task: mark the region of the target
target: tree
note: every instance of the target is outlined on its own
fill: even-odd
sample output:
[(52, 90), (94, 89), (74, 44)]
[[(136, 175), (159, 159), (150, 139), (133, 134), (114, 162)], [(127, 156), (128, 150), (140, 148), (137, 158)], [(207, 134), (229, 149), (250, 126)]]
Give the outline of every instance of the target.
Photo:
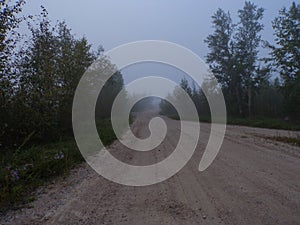
[(261, 42), (261, 35), (259, 34), (263, 29), (263, 25), (260, 21), (262, 20), (264, 8), (259, 8), (253, 3), (246, 1), (243, 9), (239, 10), (238, 13), (240, 21), (235, 38), (235, 45), (237, 61), (239, 64), (239, 72), (243, 81), (244, 86), (247, 91), (246, 95), (247, 97), (248, 112), (248, 116), (252, 116), (252, 106), (253, 90), (257, 83), (260, 79), (260, 74), (257, 63), (258, 57), (258, 48)]
[[(98, 98), (96, 108), (96, 117), (97, 119), (110, 118), (111, 114), (112, 106), (115, 99), (118, 94), (122, 89), (124, 85), (124, 83), (122, 75), (120, 71), (117, 71), (113, 73), (113, 74), (107, 81), (103, 87)], [(124, 97), (124, 103), (126, 100), (126, 96), (121, 96)], [(111, 74), (106, 74), (109, 75)]]
[(231, 18), (229, 12), (225, 13), (222, 9), (218, 9), (216, 13), (212, 17), (213, 28), (215, 29), (213, 34), (209, 35), (205, 41), (208, 45), (210, 51), (207, 56), (207, 62), (210, 63), (210, 67), (212, 71), (221, 84), (225, 87), (230, 86), (232, 69), (231, 67), (233, 55), (232, 48), (232, 44), (231, 40), (233, 32), (233, 26)]
[(165, 115), (174, 117), (178, 117), (179, 116), (176, 109), (175, 110), (174, 106), (170, 103), (174, 96), (173, 97), (173, 93), (169, 93), (166, 97), (166, 101), (165, 99), (161, 99), (159, 106), (160, 108), (160, 113), (161, 115)]
[(191, 97), (196, 107), (198, 114), (200, 115), (202, 109), (201, 106), (201, 88), (195, 85), (197, 84), (193, 81), (192, 84), (191, 93)]
[(257, 95), (255, 95), (254, 100), (254, 112), (256, 116), (271, 117), (277, 118), (281, 116), (282, 115), (284, 98), (279, 90), (278, 78), (273, 81), (275, 82), (268, 82), (270, 81), (265, 82), (262, 86), (258, 91)]
[(233, 37), (236, 25), (232, 23), (232, 20), (229, 12), (225, 13), (222, 9), (218, 9), (216, 13), (212, 16), (212, 20), (214, 31), (214, 33), (209, 35), (206, 39), (205, 42), (210, 50), (207, 56), (206, 62), (209, 63), (211, 70), (219, 82), (222, 86), (227, 105), (230, 105), (231, 114), (236, 114), (243, 115), (242, 98), (242, 85), (241, 78), (237, 72), (238, 68), (236, 57), (236, 51), (233, 40)]
[(59, 75), (58, 60), (59, 51), (58, 40), (55, 34), (55, 28), (51, 26), (50, 22), (47, 16), (48, 14), (46, 10), (42, 8), (41, 18), (36, 27), (30, 25), (30, 29), (32, 37), (27, 48), (20, 66), (20, 84), (21, 88), (18, 94), (18, 98), (23, 98), (28, 107), (31, 112), (28, 116), (27, 121), (31, 121), (30, 127), (28, 124), (21, 123), (24, 128), (31, 129), (28, 133), (35, 131), (37, 136), (45, 140), (49, 140), (60, 134), (56, 130), (59, 126), (58, 115), (59, 111), (59, 107), (61, 80)]
[(286, 102), (287, 113), (291, 116), (299, 119), (300, 113), (300, 5), (293, 2), (291, 6), (288, 10), (284, 8), (279, 11), (279, 16), (274, 19), (273, 24), (273, 28), (275, 31), (275, 40), (276, 46), (268, 45), (272, 48), (271, 56), (273, 57), (275, 66), (279, 68), (279, 72), (283, 81), (283, 87), (282, 87)]
[(9, 72), (10, 67), (9, 66), (10, 63), (9, 58), (13, 55), (15, 46), (18, 40), (18, 33), (14, 31), (19, 25), (19, 24), (22, 20), (22, 18), (18, 18), (17, 15), (22, 11), (22, 7), (25, 3), (25, 1), (23, 0), (18, 1), (13, 5), (8, 5), (7, 1), (5, 0), (1, 0), (0, 3), (0, 75), (1, 75), (0, 79), (3, 80), (2, 79), (7, 72)]
[(15, 66), (15, 62), (18, 60), (12, 60), (19, 58), (20, 54), (16, 54), (16, 44), (18, 43), (20, 36), (16, 31), (19, 25), (23, 18), (18, 16), (22, 9), (22, 7), (26, 2), (23, 0), (18, 1), (13, 4), (9, 4), (6, 0), (1, 0), (0, 3), (0, 149), (3, 149), (2, 142), (2, 138), (6, 133), (11, 132), (12, 128), (9, 126), (8, 121), (13, 121), (14, 119), (12, 112), (13, 97), (15, 93), (15, 88), (17, 80), (17, 69)]
[(192, 96), (192, 90), (189, 85), (188, 80), (184, 77), (185, 78), (181, 79), (180, 86), (191, 98)]
[(179, 86), (176, 86), (172, 93), (169, 93), (166, 98), (166, 100), (164, 99), (162, 99), (159, 105), (160, 107), (160, 113), (163, 115), (167, 115), (177, 117), (178, 115), (177, 109), (171, 104), (169, 103), (174, 102), (172, 103), (177, 102), (178, 105), (176, 106), (180, 106), (182, 109), (188, 109), (189, 107), (187, 104), (186, 100), (185, 102), (185, 96), (182, 92), (182, 90), (191, 98), (193, 99), (193, 92), (189, 84), (187, 79), (185, 77), (181, 79)]
[[(264, 80), (268, 79), (268, 67), (262, 69), (258, 61), (258, 48), (261, 41), (261, 37), (258, 33), (263, 29), (263, 25), (260, 22), (263, 16), (263, 9), (258, 7), (250, 2), (245, 2), (243, 9), (238, 11), (240, 22), (237, 24), (233, 24), (229, 13), (225, 13), (222, 9), (218, 9), (216, 13), (212, 16), (213, 22), (214, 33), (208, 36), (205, 41), (208, 45), (210, 51), (207, 56), (207, 61), (210, 65), (210, 68), (220, 84), (221, 84), (229, 114), (234, 115), (243, 116), (245, 115), (252, 116), (252, 104), (255, 91)], [(245, 111), (249, 111), (246, 115)]]
[(35, 25), (32, 20), (28, 21), (31, 36), (29, 40), (25, 40), (21, 49), (17, 54), (18, 58), (11, 57), (14, 61), (11, 70), (15, 71), (14, 77), (9, 76), (7, 80), (13, 88), (13, 93), (6, 89), (1, 89), (9, 99), (5, 105), (1, 104), (0, 131), (0, 143), (3, 147), (12, 149), (19, 145), (30, 136), (30, 141), (37, 143), (41, 141), (46, 142), (55, 140), (66, 135), (70, 135), (72, 130), (72, 106), (73, 98), (78, 83), (81, 77), (87, 68), (95, 60), (95, 55), (91, 50), (91, 46), (85, 38), (77, 39), (71, 34), (71, 30), (67, 27), (65, 23), (59, 23), (54, 27), (48, 18), (46, 9), (42, 8), (42, 12)]
[(72, 131), (72, 104), (74, 96), (75, 91), (81, 77), (87, 69), (92, 63), (96, 58), (95, 54), (91, 52), (91, 46), (85, 38), (76, 39), (71, 33), (71, 28), (70, 30), (64, 22), (60, 22), (57, 27), (57, 43), (58, 53), (56, 63), (58, 70), (58, 85), (60, 90), (58, 94), (59, 94), (59, 105), (58, 120), (60, 125), (64, 130), (64, 132), (71, 133)]

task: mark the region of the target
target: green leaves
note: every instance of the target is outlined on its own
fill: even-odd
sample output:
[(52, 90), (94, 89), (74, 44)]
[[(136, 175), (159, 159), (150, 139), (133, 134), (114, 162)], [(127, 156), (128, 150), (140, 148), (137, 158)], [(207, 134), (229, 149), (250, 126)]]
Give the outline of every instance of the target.
[(289, 9), (284, 8), (279, 11), (279, 16), (274, 19), (273, 24), (275, 39), (276, 46), (271, 46), (271, 55), (274, 61), (274, 65), (279, 68), (279, 72), (283, 81), (283, 92), (285, 96), (286, 106), (286, 112), (291, 116), (299, 119), (300, 115), (300, 90), (299, 92), (300, 86), (300, 4), (293, 3)]
[[(5, 42), (0, 42), (0, 46), (3, 46), (0, 52), (1, 59), (0, 64), (0, 70), (1, 74), (0, 79), (0, 139), (1, 149), (17, 149), (26, 139), (30, 133), (35, 132), (28, 142), (28, 145), (38, 142), (49, 142), (71, 134), (72, 129), (71, 118), (71, 109), (73, 97), (77, 85), (82, 75), (87, 68), (95, 59), (95, 55), (91, 50), (91, 46), (85, 38), (76, 38), (64, 22), (59, 23), (53, 27), (48, 17), (48, 12), (42, 7), (41, 15), (37, 17), (32, 17), (28, 20), (31, 37), (25, 41), (20, 51), (16, 53), (11, 49), (15, 47), (11, 45), (4, 46)], [(6, 23), (2, 23), (0, 27), (2, 36), (9, 32), (14, 30), (18, 21), (16, 18), (17, 9), (21, 7), (22, 3), (18, 3), (13, 8), (6, 5), (1, 2), (1, 19)], [(7, 49), (12, 53), (6, 53)], [(7, 127), (2, 125), (7, 123)], [(11, 62), (6, 61), (10, 58)], [(6, 66), (10, 63), (10, 67)]]
[(260, 22), (263, 16), (263, 9), (250, 2), (245, 2), (244, 8), (238, 11), (239, 20), (239, 24), (233, 24), (229, 13), (224, 12), (222, 9), (218, 9), (216, 13), (212, 16), (213, 22), (214, 33), (208, 36), (205, 41), (208, 45), (210, 51), (207, 56), (207, 61), (210, 65), (212, 71), (222, 86), (230, 114), (242, 116), (247, 115), (251, 116), (253, 108), (252, 103), (255, 89), (267, 78), (266, 68), (260, 68), (258, 57), (258, 48), (261, 41), (261, 37), (259, 33), (263, 28), (263, 26)]
[(300, 4), (296, 5), (295, 1), (288, 11), (285, 7), (279, 12), (279, 16), (275, 18), (273, 22), (273, 26), (275, 33), (275, 41), (277, 46), (273, 47), (272, 56), (274, 57), (276, 65), (281, 68), (280, 74), (285, 81), (292, 80), (296, 79), (297, 75), (299, 76), (300, 64)]

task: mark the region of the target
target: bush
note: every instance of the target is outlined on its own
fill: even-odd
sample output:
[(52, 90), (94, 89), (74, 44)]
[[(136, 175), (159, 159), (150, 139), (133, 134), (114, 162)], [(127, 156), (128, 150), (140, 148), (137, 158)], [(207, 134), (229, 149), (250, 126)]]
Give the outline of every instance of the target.
[(0, 187), (1, 211), (3, 211), (10, 207), (15, 207), (22, 203), (26, 203), (32, 198), (30, 194), (35, 188), (54, 177), (65, 174), (78, 163), (84, 161), (78, 149), (74, 140), (67, 140), (69, 141), (60, 142), (53, 144), (41, 146), (35, 146), (28, 149), (16, 152), (12, 155), (6, 154), (2, 159), (0, 171)]

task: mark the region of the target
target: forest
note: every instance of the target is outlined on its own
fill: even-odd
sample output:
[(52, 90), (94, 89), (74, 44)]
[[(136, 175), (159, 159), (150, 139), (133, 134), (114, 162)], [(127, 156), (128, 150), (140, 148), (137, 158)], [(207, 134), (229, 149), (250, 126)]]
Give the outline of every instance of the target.
[[(221, 87), (226, 103), (228, 119), (228, 123), (233, 123), (266, 127), (287, 129), (292, 127), (299, 128), (295, 123), (299, 125), (300, 111), (300, 4), (293, 3), (288, 9), (284, 8), (279, 11), (278, 15), (272, 22), (274, 33), (275, 44), (273, 45), (267, 41), (262, 39), (261, 32), (264, 28), (262, 22), (264, 9), (257, 6), (253, 3), (246, 1), (244, 7), (237, 12), (239, 20), (236, 24), (232, 22), (230, 13), (219, 8), (212, 17), (213, 33), (207, 36), (205, 42), (209, 48), (209, 52), (206, 57), (206, 61), (209, 65), (212, 72), (217, 79)], [(182, 78), (180, 85), (190, 96), (193, 100), (198, 110), (200, 119), (208, 121), (210, 113), (208, 104), (205, 96), (202, 91), (211, 89), (210, 79), (203, 82), (202, 87), (198, 87), (184, 78)], [(161, 106), (163, 115), (176, 115), (174, 108), (165, 101), (162, 101)], [(268, 49), (270, 53), (268, 57), (260, 58), (259, 51), (262, 47)], [(176, 93), (170, 93), (170, 97), (176, 97)]]

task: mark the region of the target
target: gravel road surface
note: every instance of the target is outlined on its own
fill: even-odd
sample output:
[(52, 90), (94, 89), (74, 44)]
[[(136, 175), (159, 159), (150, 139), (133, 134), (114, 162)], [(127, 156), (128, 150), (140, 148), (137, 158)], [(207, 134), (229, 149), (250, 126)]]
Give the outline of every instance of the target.
[[(198, 166), (210, 133), (210, 124), (201, 123), (201, 131), (199, 143), (194, 155), (187, 165), (176, 175), (161, 183), (144, 187), (132, 187), (120, 185), (107, 180), (96, 173), (85, 163), (74, 169), (68, 177), (57, 179), (46, 187), (40, 188), (37, 192), (37, 200), (32, 203), (31, 207), (9, 212), (0, 219), (0, 224), (131, 224), (182, 224), (186, 225), (197, 224), (289, 224), (293, 225), (300, 224), (300, 148), (279, 142), (268, 140), (262, 137), (275, 135), (284, 136), (300, 136), (300, 132), (294, 132), (236, 126), (228, 126), (223, 145), (217, 157), (211, 166), (203, 172), (198, 172)], [(177, 144), (180, 132), (180, 122), (166, 118), (164, 118), (168, 126), (168, 134), (163, 143), (154, 150), (147, 152), (140, 152), (128, 150), (117, 141), (110, 146), (111, 153), (120, 160), (135, 165), (148, 165), (160, 161), (169, 155)], [(147, 126), (150, 118), (150, 114), (142, 114), (137, 116), (132, 128), (137, 137), (147, 137), (149, 133)]]

